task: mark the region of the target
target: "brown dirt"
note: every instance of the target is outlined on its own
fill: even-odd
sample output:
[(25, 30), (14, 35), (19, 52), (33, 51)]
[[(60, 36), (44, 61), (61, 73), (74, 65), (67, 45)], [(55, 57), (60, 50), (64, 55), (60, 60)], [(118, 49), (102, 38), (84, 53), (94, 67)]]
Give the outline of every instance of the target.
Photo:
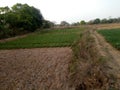
[(4, 50), (0, 50), (0, 90), (74, 90), (70, 88), (69, 89), (68, 82), (69, 76), (68, 69), (68, 65), (71, 59), (72, 55), (72, 50), (69, 48), (40, 48), (42, 49), (37, 48), (35, 49), (28, 49)]
[(119, 51), (114, 48), (108, 43), (105, 41), (104, 37), (103, 37), (100, 35), (95, 31), (94, 34), (94, 38), (95, 36), (97, 43), (98, 41), (97, 45), (98, 43), (98, 47), (102, 55), (108, 58), (110, 60), (108, 61), (107, 62), (107, 67), (109, 67), (108, 71), (106, 71), (112, 74), (114, 74), (114, 75), (119, 81), (120, 83), (120, 51)]

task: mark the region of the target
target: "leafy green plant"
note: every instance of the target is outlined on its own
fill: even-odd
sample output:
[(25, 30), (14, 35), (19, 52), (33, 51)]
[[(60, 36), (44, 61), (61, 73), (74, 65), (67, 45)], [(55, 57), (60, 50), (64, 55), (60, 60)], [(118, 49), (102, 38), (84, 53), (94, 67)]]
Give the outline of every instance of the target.
[(15, 40), (2, 43), (0, 43), (0, 49), (5, 49), (20, 48), (30, 48), (45, 47), (60, 47), (71, 46), (73, 42), (79, 38), (80, 34), (83, 29), (77, 28), (73, 28), (75, 29), (68, 29), (52, 30), (45, 30), (37, 32), (34, 33), (23, 38), (19, 38)]
[(120, 29), (111, 29), (109, 30), (99, 30), (98, 32), (105, 37), (106, 40), (114, 47), (119, 50), (120, 50)]

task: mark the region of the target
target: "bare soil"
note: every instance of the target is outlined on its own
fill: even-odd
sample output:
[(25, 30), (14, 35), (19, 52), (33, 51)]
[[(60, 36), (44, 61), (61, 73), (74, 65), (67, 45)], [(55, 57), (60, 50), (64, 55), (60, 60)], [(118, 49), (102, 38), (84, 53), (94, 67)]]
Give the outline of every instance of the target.
[(102, 55), (108, 58), (109, 60), (109, 62), (108, 60), (106, 64), (107, 66), (108, 68), (109, 66), (109, 70), (108, 71), (106, 71), (114, 75), (118, 80), (120, 83), (120, 51), (119, 51), (111, 46), (110, 44), (105, 41), (104, 37), (100, 35), (96, 32), (94, 32), (94, 37), (95, 35), (96, 40), (98, 43), (98, 47)]
[(67, 47), (65, 48), (47, 48), (25, 49), (7, 50), (0, 50), (0, 90), (72, 90), (74, 89), (70, 89), (68, 84), (69, 74), (68, 69), (68, 65), (72, 57), (72, 52), (71, 48), (67, 48)]

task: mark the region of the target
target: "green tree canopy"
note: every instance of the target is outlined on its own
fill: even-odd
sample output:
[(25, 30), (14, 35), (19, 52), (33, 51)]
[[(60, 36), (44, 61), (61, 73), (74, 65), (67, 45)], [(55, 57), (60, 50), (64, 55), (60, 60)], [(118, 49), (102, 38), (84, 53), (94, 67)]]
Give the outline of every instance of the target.
[(95, 24), (99, 24), (101, 22), (99, 18), (96, 19), (92, 22)]
[(12, 9), (12, 13), (14, 13), (17, 17), (17, 27), (22, 27), (27, 30), (34, 31), (36, 28), (41, 27), (44, 19), (40, 11), (37, 9), (33, 7), (28, 6), (30, 5), (24, 4), (17, 4), (13, 6)]
[(83, 19), (80, 23), (81, 25), (85, 25), (86, 23)]
[(33, 31), (37, 28), (42, 26), (43, 21), (44, 19), (40, 11), (34, 7), (32, 6), (26, 5), (28, 4), (22, 4), (18, 3), (14, 5), (11, 9), (10, 11), (9, 7), (2, 7), (0, 8), (0, 12), (1, 16), (0, 17), (2, 18), (1, 21), (4, 21), (7, 25), (8, 23), (10, 27), (13, 28), (23, 28), (24, 30)]
[(43, 26), (44, 20), (44, 19), (40, 11), (41, 10), (39, 10), (36, 8), (32, 6), (30, 6), (27, 4), (22, 4), (18, 3), (14, 5), (10, 8), (6, 6), (7, 7), (0, 7), (0, 35), (5, 36), (3, 32), (7, 32), (9, 34), (7, 35), (12, 35), (16, 34), (17, 31), (18, 35), (20, 33), (26, 31), (24, 32), (29, 32), (34, 31), (38, 28)]

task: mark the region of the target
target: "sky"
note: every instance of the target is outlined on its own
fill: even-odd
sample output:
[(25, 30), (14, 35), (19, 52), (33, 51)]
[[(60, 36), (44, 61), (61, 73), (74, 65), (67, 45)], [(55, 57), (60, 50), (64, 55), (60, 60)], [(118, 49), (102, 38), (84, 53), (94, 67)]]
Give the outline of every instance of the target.
[(46, 20), (49, 20), (54, 22), (59, 23), (62, 21), (66, 21), (70, 23), (76, 22), (80, 22), (82, 20), (88, 21), (96, 18), (101, 18), (99, 19), (108, 18), (113, 18), (120, 17), (120, 0), (0, 0), (0, 7), (7, 6), (11, 7), (12, 6), (17, 3), (21, 3), (23, 4), (27, 3), (28, 5), (33, 6), (39, 9), (41, 12), (43, 16)]

